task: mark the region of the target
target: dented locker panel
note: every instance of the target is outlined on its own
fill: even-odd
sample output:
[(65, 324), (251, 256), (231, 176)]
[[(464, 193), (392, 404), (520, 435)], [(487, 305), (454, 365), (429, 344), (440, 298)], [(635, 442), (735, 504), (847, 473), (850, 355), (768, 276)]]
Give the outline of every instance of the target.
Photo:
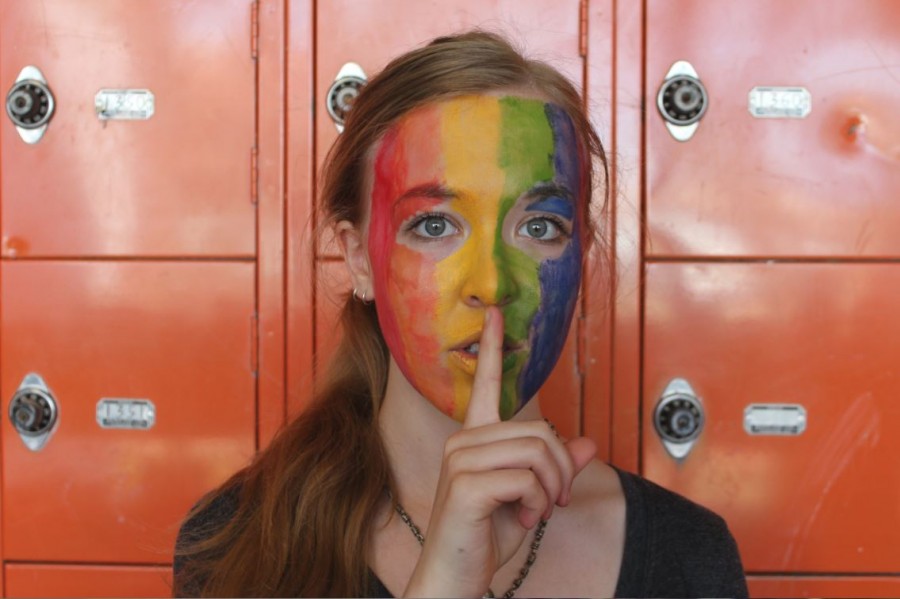
[[(28, 450), (6, 414), (3, 419), (3, 538), (5, 559), (55, 562), (162, 563), (169, 561), (180, 520), (199, 497), (247, 462), (254, 449), (256, 426), (253, 356), (254, 267), (251, 263), (6, 261), (2, 265), (2, 337), (0, 343), (0, 386), (6, 412), (26, 374), (38, 373), (52, 392), (59, 415), (58, 426), (42, 450)], [(147, 413), (105, 406), (104, 427), (97, 409), (101, 399), (150, 400), (155, 424), (144, 430), (139, 423), (150, 423)], [(132, 422), (133, 428), (107, 428)]]
[(91, 597), (95, 598), (136, 597), (165, 597), (171, 595), (171, 567), (141, 567), (74, 565), (8, 564), (5, 568), (7, 575), (6, 597), (15, 598), (40, 598)]
[[(741, 548), (745, 567), (750, 572), (831, 572), (888, 573), (900, 571), (900, 423), (900, 387), (896, 359), (900, 352), (900, 323), (895, 304), (900, 291), (900, 266), (893, 264), (681, 264), (651, 264), (647, 269), (643, 393), (643, 471), (648, 477), (713, 509), (726, 519)], [(687, 380), (704, 408), (706, 422), (690, 453), (680, 461), (670, 457), (654, 428), (654, 410), (663, 391), (675, 377)], [(778, 411), (777, 403), (801, 406), (806, 412), (804, 432), (792, 428), (798, 421)], [(747, 433), (746, 410), (753, 404), (766, 404), (763, 413), (753, 412), (757, 434)], [(793, 430), (800, 434), (775, 434)]]
[[(809, 256), (900, 257), (900, 211), (895, 207), (900, 190), (900, 121), (897, 117), (897, 82), (900, 76), (900, 4), (891, 0), (809, 0), (785, 3), (774, 0), (748, 2), (695, 0), (680, 2), (652, 0), (646, 6), (646, 144), (647, 226), (646, 251), (653, 256)], [(657, 105), (657, 94), (674, 62), (689, 61), (706, 90), (709, 102), (692, 138), (682, 142), (672, 137)], [(680, 109), (697, 106), (689, 93)], [(754, 88), (801, 88), (805, 91), (755, 90)]]
[[(250, 47), (250, 2), (244, 0), (113, 2), (106, 0), (55, 0), (37, 3), (24, 0), (5, 1), (0, 33), (0, 84), (5, 98), (24, 66), (38, 66), (55, 100), (55, 110), (40, 141), (25, 144), (5, 110), (0, 120), (0, 152), (2, 216), (2, 256), (149, 255), (249, 256), (255, 252), (255, 211), (251, 196), (251, 163), (255, 137), (254, 115), (255, 69)], [(110, 116), (130, 114), (135, 120), (101, 119), (95, 102), (99, 101)], [(117, 96), (109, 90), (138, 90), (142, 95)], [(148, 99), (145, 90), (153, 94), (152, 117)]]
[[(342, 95), (336, 91), (331, 97), (328, 93), (343, 66), (350, 62), (359, 64), (368, 79), (376, 74), (393, 58), (413, 48), (421, 46), (438, 36), (478, 27), (504, 33), (530, 56), (549, 61), (578, 85), (582, 84), (583, 61), (580, 55), (579, 0), (542, 0), (525, 3), (514, 0), (491, 0), (476, 2), (469, 0), (394, 0), (386, 1), (333, 0), (318, 5), (316, 13), (317, 41), (315, 152), (317, 167), (321, 166), (338, 133), (333, 120), (326, 109), (329, 97), (335, 98), (337, 107), (348, 105), (337, 101)], [(337, 250), (330, 238), (322, 239), (319, 254), (337, 256)]]

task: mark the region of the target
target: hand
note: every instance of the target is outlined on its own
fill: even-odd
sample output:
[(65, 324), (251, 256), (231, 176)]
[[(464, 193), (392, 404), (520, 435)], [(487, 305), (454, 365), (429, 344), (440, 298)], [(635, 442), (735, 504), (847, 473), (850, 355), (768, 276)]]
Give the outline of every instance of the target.
[(450, 437), (445, 446), (442, 467), (423, 550), (404, 596), (481, 597), (487, 590), (496, 571), (516, 554), (529, 532), (540, 520), (549, 518), (555, 505), (564, 506), (569, 504), (573, 479), (590, 461), (597, 451), (593, 442), (583, 437), (563, 443), (544, 421), (502, 422), (498, 413), (502, 378), (503, 316), (497, 307), (487, 307), (472, 392), (463, 428)]

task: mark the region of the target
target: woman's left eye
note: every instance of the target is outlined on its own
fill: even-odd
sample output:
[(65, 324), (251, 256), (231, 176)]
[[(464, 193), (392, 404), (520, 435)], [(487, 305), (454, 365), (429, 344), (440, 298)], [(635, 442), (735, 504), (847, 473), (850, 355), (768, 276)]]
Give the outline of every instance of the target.
[(543, 217), (530, 219), (519, 228), (518, 233), (539, 241), (552, 241), (557, 239), (563, 235), (562, 227), (551, 219)]

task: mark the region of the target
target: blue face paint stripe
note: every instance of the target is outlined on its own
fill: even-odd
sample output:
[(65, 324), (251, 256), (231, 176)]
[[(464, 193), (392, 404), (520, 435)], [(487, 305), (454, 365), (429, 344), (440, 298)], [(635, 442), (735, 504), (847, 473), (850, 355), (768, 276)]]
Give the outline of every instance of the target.
[(570, 220), (574, 217), (574, 208), (572, 202), (567, 199), (556, 197), (547, 197), (528, 205), (525, 209), (527, 211), (541, 211), (555, 214)]
[[(539, 267), (539, 279), (541, 291), (541, 303), (532, 323), (529, 337), (542, 339), (541, 345), (532, 345), (532, 352), (520, 375), (518, 383), (520, 400), (523, 404), (531, 399), (546, 380), (558, 360), (564, 347), (568, 330), (576, 307), (582, 272), (581, 219), (575, 212), (578, 205), (568, 201), (569, 218), (573, 220), (573, 234), (570, 244), (558, 259), (542, 261)], [(563, 187), (579, 193), (581, 189), (581, 165), (575, 127), (568, 115), (561, 108), (547, 103), (544, 110), (553, 131), (554, 145), (554, 181)], [(556, 197), (550, 197), (537, 203), (549, 200), (563, 200)], [(580, 197), (579, 201), (589, 201)]]

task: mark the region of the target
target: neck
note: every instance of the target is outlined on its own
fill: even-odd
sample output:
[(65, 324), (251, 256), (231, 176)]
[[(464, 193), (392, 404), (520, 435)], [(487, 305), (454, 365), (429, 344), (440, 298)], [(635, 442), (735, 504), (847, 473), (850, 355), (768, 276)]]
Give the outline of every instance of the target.
[[(461, 424), (440, 411), (411, 386), (392, 358), (386, 388), (378, 416), (382, 437), (387, 453), (400, 501), (405, 509), (425, 533), (439, 479), (444, 446), (448, 438), (461, 429)], [(535, 397), (515, 416), (514, 420), (532, 420), (541, 418), (538, 401)]]

